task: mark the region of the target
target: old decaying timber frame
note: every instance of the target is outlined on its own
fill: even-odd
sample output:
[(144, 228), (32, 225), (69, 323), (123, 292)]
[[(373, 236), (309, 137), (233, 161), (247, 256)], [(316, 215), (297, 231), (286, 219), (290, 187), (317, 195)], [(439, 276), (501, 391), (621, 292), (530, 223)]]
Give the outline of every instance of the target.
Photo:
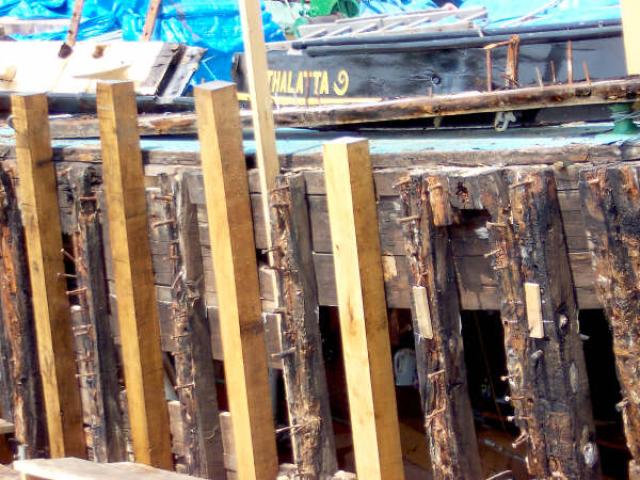
[(282, 351), (283, 369), (290, 421), (292, 444), (299, 475), (305, 479), (331, 477), (337, 470), (335, 444), (322, 351), (322, 341), (320, 335), (318, 296), (312, 253), (310, 225), (303, 174), (295, 174), (277, 178), (277, 186), (271, 197), (275, 265), (280, 275), (281, 286), (278, 290), (283, 295), (284, 309), (278, 316)]
[(15, 188), (16, 179), (13, 170), (4, 165), (0, 166), (0, 254), (1, 258), (0, 285), (0, 306), (1, 320), (0, 355), (6, 363), (6, 380), (2, 385), (2, 417), (15, 423), (15, 437), (19, 445), (25, 446), (25, 455), (30, 458), (44, 455), (47, 447), (46, 432), (42, 391), (37, 354), (30, 286), (23, 226)]
[(101, 186), (101, 179), (95, 167), (68, 169), (59, 179), (59, 188), (67, 184), (73, 199), (72, 219), (67, 228), (72, 237), (73, 253), (67, 253), (67, 259), (71, 261), (72, 273), (66, 274), (71, 285), (72, 317), (79, 380), (82, 396), (82, 403), (87, 433), (87, 444), (90, 454), (96, 461), (105, 462), (126, 461), (126, 441), (124, 431), (125, 426), (120, 403), (120, 377), (118, 355), (111, 327), (111, 315), (108, 294), (102, 225), (98, 203), (98, 190)]
[(461, 329), (460, 309), (450, 242), (447, 226), (452, 222), (446, 181), (435, 176), (415, 174), (401, 184), (403, 207), (407, 253), (410, 263), (413, 306), (412, 310), (420, 389), (434, 477), (438, 479), (481, 479), (480, 462), (470, 401), (468, 395)]
[(640, 358), (639, 344), (640, 340), (640, 323), (637, 318), (640, 307), (640, 294), (638, 288), (640, 277), (639, 249), (640, 245), (640, 201), (639, 166), (634, 163), (599, 167), (581, 172), (580, 191), (586, 217), (586, 222), (596, 279), (596, 288), (610, 323), (612, 332), (617, 371), (622, 390), (623, 399), (618, 405), (623, 417), (627, 442), (632, 458), (629, 468), (629, 477), (634, 480), (640, 478)]
[(214, 370), (209, 327), (204, 303), (203, 270), (200, 244), (197, 231), (196, 208), (189, 200), (188, 183), (182, 174), (171, 176), (162, 174), (158, 178), (159, 184), (148, 197), (151, 213), (151, 228), (150, 235), (154, 251), (168, 254), (162, 259), (168, 263), (173, 280), (171, 284), (170, 316), (173, 327), (175, 378), (175, 390), (179, 400), (183, 437), (172, 441), (182, 444), (183, 449), (177, 460), (177, 468), (180, 472), (205, 478), (214, 478), (225, 475), (222, 454), (222, 436), (219, 423)]
[[(494, 260), (494, 268), (501, 300), (501, 314), (505, 335), (505, 347), (511, 399), (515, 409), (515, 422), (522, 433), (515, 443), (527, 443), (528, 468), (531, 475), (540, 478), (556, 477), (569, 478), (600, 478), (599, 465), (586, 371), (577, 317), (578, 312), (570, 270), (565, 237), (557, 196), (555, 178), (551, 170), (513, 170), (488, 172), (478, 178), (477, 190), (483, 205), (492, 216), (487, 225), (493, 250), (490, 254)], [(530, 329), (531, 312), (538, 310), (544, 333), (543, 338), (535, 338)], [(530, 305), (534, 298), (525, 295), (525, 283), (538, 285), (541, 305)]]

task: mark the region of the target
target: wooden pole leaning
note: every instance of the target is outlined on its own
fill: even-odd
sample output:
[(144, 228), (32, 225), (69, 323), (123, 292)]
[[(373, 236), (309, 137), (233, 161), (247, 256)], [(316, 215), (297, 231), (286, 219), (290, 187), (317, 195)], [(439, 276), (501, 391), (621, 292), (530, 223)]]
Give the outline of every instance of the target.
[(275, 478), (278, 470), (273, 414), (268, 379), (268, 366), (261, 309), (256, 251), (246, 165), (242, 142), (242, 133), (235, 85), (223, 82), (214, 82), (195, 88), (195, 97), (201, 153), (202, 168), (213, 262), (218, 298), (226, 383), (233, 428), (233, 436), (237, 454), (237, 472), (241, 480), (270, 480)]
[(341, 333), (354, 447), (357, 478), (375, 480), (402, 480), (404, 476), (390, 344), (372, 167), (366, 140), (345, 138), (324, 145), (324, 165), (328, 208), (334, 258)]
[(164, 390), (164, 373), (160, 341), (160, 333), (155, 286), (148, 232), (147, 206), (145, 197), (144, 174), (137, 127), (137, 110), (133, 82), (99, 82), (97, 89), (97, 99), (101, 138), (103, 165), (103, 180), (108, 213), (111, 252), (112, 257), (128, 406), (134, 453), (137, 462), (165, 469), (173, 469), (170, 438), (168, 410)]
[(16, 149), (19, 180), (19, 196), (27, 247), (38, 354), (47, 422), (50, 452), (51, 457), (74, 456), (84, 458), (86, 453), (79, 385), (75, 375), (76, 369), (70, 308), (64, 273), (62, 234), (58, 207), (57, 184), (49, 131), (47, 98), (45, 94), (13, 96), (12, 103), (16, 136)]

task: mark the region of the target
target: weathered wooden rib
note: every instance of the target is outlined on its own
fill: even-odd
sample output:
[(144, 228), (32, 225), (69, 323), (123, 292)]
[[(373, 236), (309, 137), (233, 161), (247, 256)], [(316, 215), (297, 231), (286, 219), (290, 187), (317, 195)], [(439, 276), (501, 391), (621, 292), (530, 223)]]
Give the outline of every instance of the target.
[(637, 318), (640, 307), (640, 293), (638, 289), (640, 266), (638, 250), (640, 246), (640, 191), (637, 164), (608, 166), (584, 171), (581, 176), (580, 189), (586, 217), (586, 222), (596, 281), (596, 289), (612, 329), (617, 372), (622, 389), (623, 400), (617, 405), (623, 416), (627, 442), (632, 458), (629, 468), (629, 477), (634, 480), (640, 478), (640, 356), (640, 323)]
[[(351, 105), (340, 105), (300, 108), (282, 108), (273, 111), (274, 121), (278, 127), (297, 127), (310, 128), (426, 118), (505, 111), (629, 102), (640, 96), (640, 77), (629, 77), (624, 79), (604, 81), (530, 87), (489, 92), (472, 92), (450, 95), (414, 97)], [(137, 119), (141, 136), (172, 135), (192, 135), (196, 133), (196, 113), (143, 114)], [(60, 116), (51, 118), (51, 128), (52, 138), (94, 138), (100, 136), (96, 116), (88, 115), (79, 117)], [(242, 111), (241, 118), (244, 127), (251, 127), (251, 111)]]
[(121, 389), (118, 356), (111, 328), (111, 315), (108, 294), (103, 237), (102, 219), (99, 211), (97, 190), (101, 185), (101, 179), (93, 166), (74, 168), (67, 177), (71, 185), (71, 193), (73, 197), (73, 215), (76, 227), (73, 234), (74, 281), (70, 282), (78, 293), (72, 297), (72, 316), (85, 422), (89, 427), (91, 433), (87, 437), (87, 445), (91, 448), (94, 460), (102, 462), (126, 461), (126, 450), (123, 417), (119, 401)]
[(160, 175), (159, 187), (151, 196), (151, 201), (158, 207), (153, 209), (157, 214), (151, 217), (151, 243), (164, 243), (170, 245), (164, 262), (171, 266), (172, 273), (170, 313), (171, 336), (175, 346), (172, 352), (175, 365), (176, 392), (179, 398), (183, 437), (177, 440), (184, 445), (184, 458), (178, 458), (179, 472), (206, 478), (217, 478), (224, 475), (223, 449), (219, 422), (214, 369), (209, 327), (207, 320), (203, 294), (201, 249), (198, 238), (193, 232), (196, 209), (189, 199), (187, 183), (182, 176)]
[(277, 278), (281, 283), (277, 291), (281, 292), (284, 309), (278, 316), (282, 350), (283, 370), (295, 463), (302, 478), (329, 478), (337, 471), (335, 443), (323, 356), (319, 322), (318, 291), (312, 254), (309, 216), (303, 174), (294, 174), (278, 178), (276, 188), (271, 195), (272, 223), (274, 246), (274, 264), (278, 273)]
[[(489, 254), (492, 258), (499, 292), (511, 399), (515, 409), (514, 420), (522, 434), (513, 444), (526, 444), (529, 474), (537, 478), (601, 478), (582, 343), (579, 335), (578, 314), (553, 170), (548, 169), (526, 170), (527, 169), (494, 170), (479, 177), (475, 190), (491, 217), (487, 226), (493, 249)], [(544, 338), (534, 338), (529, 325), (532, 310), (537, 311), (543, 324)], [(525, 286), (527, 282), (537, 286), (541, 296), (539, 305), (532, 304), (532, 297), (525, 298)]]
[(434, 479), (476, 479), (482, 477), (472, 412), (468, 392), (461, 327), (460, 308), (455, 277), (451, 246), (447, 226), (450, 222), (447, 186), (437, 176), (414, 174), (401, 187), (404, 219), (402, 220), (410, 269), (410, 279), (412, 295), (412, 312), (421, 397)]
[(15, 425), (15, 437), (19, 445), (25, 446), (27, 458), (44, 456), (47, 444), (45, 418), (39, 365), (35, 343), (35, 333), (30, 284), (23, 225), (16, 195), (14, 172), (2, 164), (0, 168), (0, 251), (1, 264), (0, 273), (0, 313), (5, 337), (0, 339), (2, 354), (9, 356), (9, 373), (7, 393), (11, 394), (10, 398), (11, 408), (3, 411), (4, 418), (12, 420)]

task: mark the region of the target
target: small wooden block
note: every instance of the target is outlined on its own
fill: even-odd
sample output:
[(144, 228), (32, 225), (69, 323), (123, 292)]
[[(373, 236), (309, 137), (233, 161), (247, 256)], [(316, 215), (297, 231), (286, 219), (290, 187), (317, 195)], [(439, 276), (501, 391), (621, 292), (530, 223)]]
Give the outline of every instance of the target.
[(5, 435), (14, 433), (15, 429), (15, 428), (14, 424), (5, 420), (0, 418), (0, 435)]
[(417, 334), (424, 338), (433, 339), (433, 331), (428, 298), (426, 288), (419, 286), (414, 286), (412, 290), (414, 307), (417, 323), (419, 330)]
[(544, 333), (542, 308), (540, 288), (539, 284), (528, 282), (524, 284), (525, 290), (526, 307), (529, 331), (530, 337), (535, 338), (544, 338)]

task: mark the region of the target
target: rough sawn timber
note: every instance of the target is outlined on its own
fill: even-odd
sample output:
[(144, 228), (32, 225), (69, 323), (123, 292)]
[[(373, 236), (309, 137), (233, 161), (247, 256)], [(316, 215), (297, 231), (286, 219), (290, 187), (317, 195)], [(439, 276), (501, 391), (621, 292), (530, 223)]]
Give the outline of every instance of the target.
[[(400, 186), (403, 203), (404, 227), (407, 254), (410, 268), (409, 276), (415, 297), (426, 289), (426, 310), (418, 309), (420, 302), (414, 298), (412, 309), (420, 390), (434, 479), (476, 479), (482, 476), (472, 411), (467, 388), (467, 379), (464, 355), (460, 309), (448, 228), (449, 206), (446, 183), (441, 181), (437, 176), (426, 174), (414, 174)], [(426, 319), (418, 318), (418, 314), (427, 315)]]
[[(492, 257), (499, 294), (511, 401), (515, 409), (514, 420), (521, 433), (515, 444), (526, 444), (529, 474), (537, 479), (554, 477), (596, 479), (601, 477), (582, 342), (579, 333), (578, 312), (567, 252), (566, 242), (553, 171), (549, 169), (506, 169), (493, 171), (477, 177), (476, 191), (492, 218), (487, 226), (493, 250), (487, 254)], [(529, 333), (524, 286), (526, 282), (538, 284), (541, 290), (544, 339), (533, 338)]]
[(638, 164), (625, 164), (584, 171), (581, 176), (580, 189), (585, 212), (590, 248), (593, 255), (593, 265), (596, 278), (596, 290), (611, 326), (618, 378), (620, 382), (623, 400), (617, 405), (623, 416), (627, 442), (632, 458), (629, 468), (629, 477), (634, 480), (640, 479), (640, 325), (638, 318), (640, 307), (640, 293), (638, 289), (638, 281), (640, 277), (640, 263), (638, 250), (640, 246), (640, 193)]

